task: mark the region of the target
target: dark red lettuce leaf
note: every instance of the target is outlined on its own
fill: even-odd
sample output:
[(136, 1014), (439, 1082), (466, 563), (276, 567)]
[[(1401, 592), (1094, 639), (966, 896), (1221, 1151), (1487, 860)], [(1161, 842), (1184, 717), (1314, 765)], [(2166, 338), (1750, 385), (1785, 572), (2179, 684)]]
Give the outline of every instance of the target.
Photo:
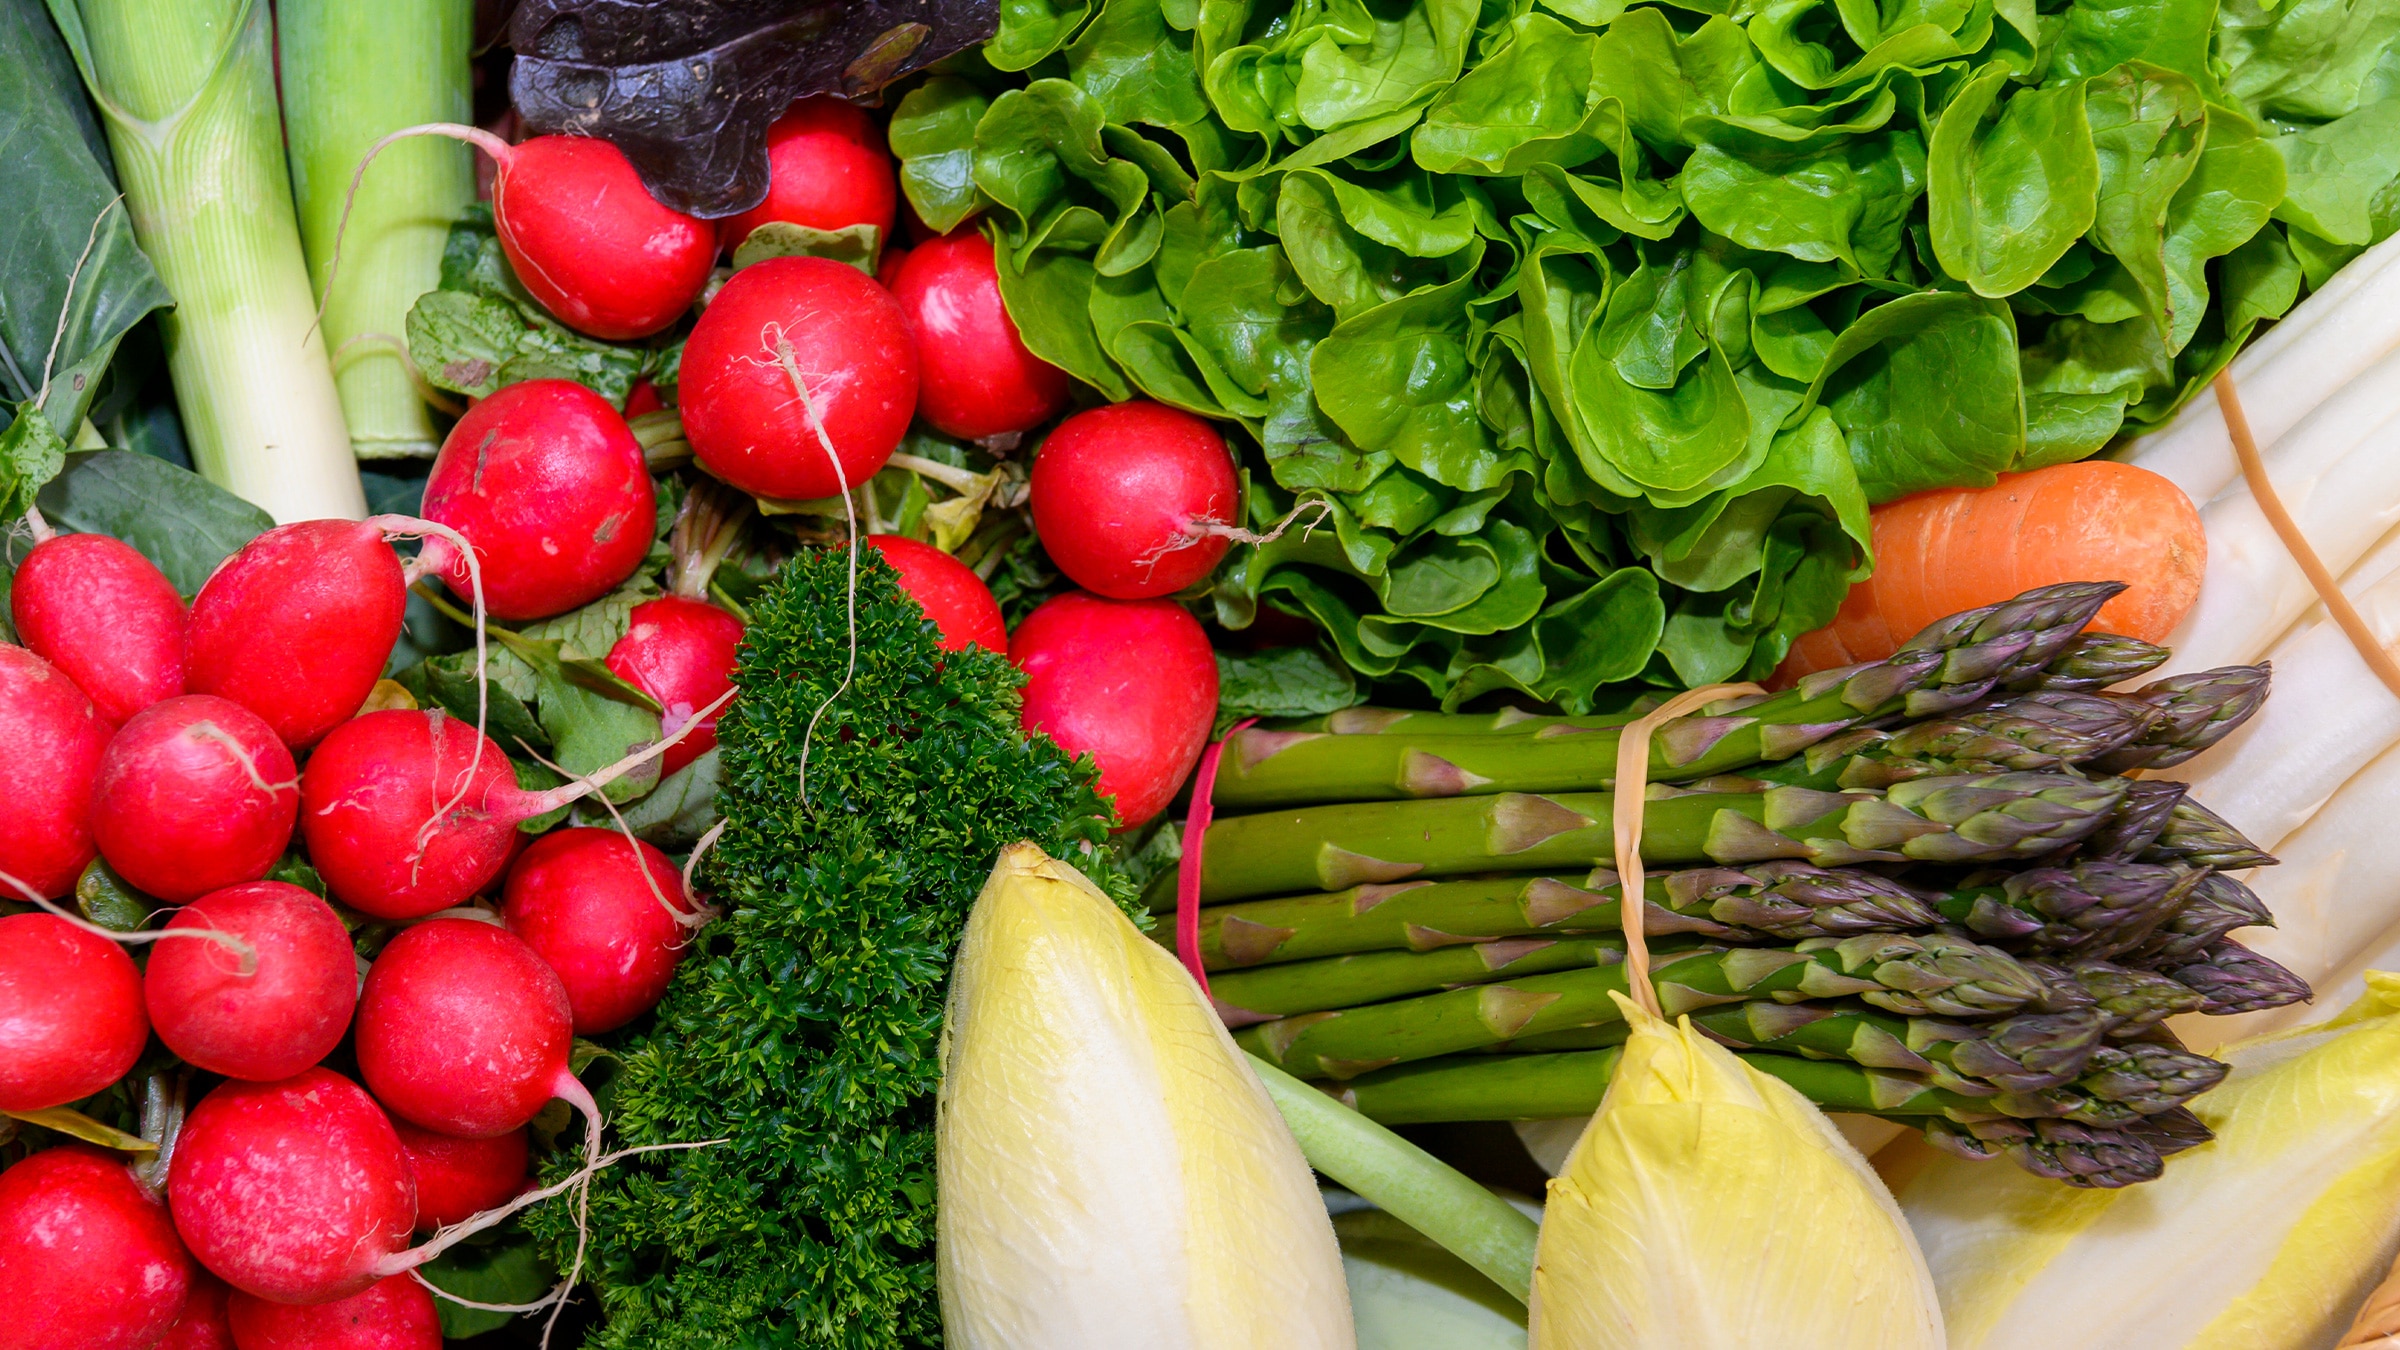
[(998, 0), (522, 0), (509, 19), (509, 42), (517, 54), (510, 77), (511, 95), (530, 132), (602, 136), (624, 151), (656, 198), (675, 209), (710, 218), (733, 215), (760, 203), (767, 189), (766, 128), (797, 97), (822, 92), (861, 100), (903, 75), (991, 37), (998, 26)]

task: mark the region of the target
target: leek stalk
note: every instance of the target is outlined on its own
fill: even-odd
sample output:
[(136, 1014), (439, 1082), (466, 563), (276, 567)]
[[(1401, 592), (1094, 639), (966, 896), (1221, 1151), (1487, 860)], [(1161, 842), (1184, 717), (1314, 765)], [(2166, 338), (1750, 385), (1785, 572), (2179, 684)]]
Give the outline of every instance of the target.
[(161, 320), (169, 366), (194, 463), (203, 475), (266, 509), (279, 522), (328, 517), (364, 518), (365, 503), (325, 348), (314, 326), (314, 308), (290, 194), (273, 79), (268, 10), (263, 0), (50, 0), (51, 9), (103, 116), (138, 240), (177, 303)]
[[(342, 0), (282, 0), (275, 13), (291, 176), (313, 289), (323, 298), (323, 322), (354, 450), (361, 459), (432, 456), (440, 440), (427, 406), (408, 370), (399, 335), (415, 299), (436, 287), (448, 227), (474, 201), (474, 167), (470, 147), (436, 136), (397, 142), (383, 151), (359, 184), (345, 230), (342, 218), (355, 172), (377, 138), (404, 127), (431, 122), (461, 123), (471, 120), (470, 59), (474, 11), (472, 0), (408, 0), (404, 3), (357, 4)], [(328, 287), (339, 235), (340, 264)]]

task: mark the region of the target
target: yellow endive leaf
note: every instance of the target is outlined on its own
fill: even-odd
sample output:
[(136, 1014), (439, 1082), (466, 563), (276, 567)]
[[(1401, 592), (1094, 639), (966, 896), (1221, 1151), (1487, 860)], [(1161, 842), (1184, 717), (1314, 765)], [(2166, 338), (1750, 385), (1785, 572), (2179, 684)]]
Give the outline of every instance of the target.
[(1534, 1279), (1531, 1343), (1536, 1350), (1750, 1350), (1936, 1350), (1943, 1344), (1939, 1313), (1922, 1258), (1880, 1180), (1819, 1110), (1788, 1086), (1752, 1068), (1684, 1023), (1672, 1026), (1620, 999), (1631, 1031), (1622, 1060), (1599, 1109), (1549, 1189)]
[(1189, 975), (1073, 868), (1024, 843), (1006, 849), (974, 908), (957, 958), (946, 1022), (937, 1139), (939, 1277), (946, 1339), (957, 1350), (1253, 1350), (1351, 1350), (1353, 1335), (1339, 1249), (1310, 1169), (1272, 1102)]
[(1900, 1197), (1933, 1271), (1957, 1350), (2043, 1350), (2063, 1344), (2182, 1347), (2188, 1350), (2293, 1350), (2334, 1344), (2400, 1249), (2400, 977), (2370, 972), (2367, 995), (2330, 1021), (2235, 1044), (2224, 1052), (2233, 1072), (2191, 1108), (2219, 1137), (2170, 1159), (2162, 1179), (2117, 1191), (2080, 1191), (2003, 1166), (1943, 1158), (1912, 1180)]

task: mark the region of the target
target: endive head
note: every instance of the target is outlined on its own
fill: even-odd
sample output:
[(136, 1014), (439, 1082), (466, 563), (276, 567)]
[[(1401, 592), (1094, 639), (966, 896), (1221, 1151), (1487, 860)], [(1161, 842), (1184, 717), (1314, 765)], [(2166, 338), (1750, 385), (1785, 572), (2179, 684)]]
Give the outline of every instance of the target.
[(959, 1350), (1149, 1350), (1348, 1350), (1354, 1342), (1339, 1250), (1310, 1170), (1277, 1110), (1188, 974), (1079, 872), (1027, 843), (1005, 849), (970, 918), (955, 968), (945, 1031), (938, 1129), (938, 1264), (946, 1339)]
[(1917, 1246), (1883, 1185), (1828, 1119), (1793, 1088), (1752, 1068), (1684, 1022), (1672, 1026), (1619, 998), (1631, 1032), (1622, 1059), (1599, 1109), (1549, 1188), (1533, 1286), (1532, 1343), (1536, 1350), (1751, 1350), (1936, 1350), (1943, 1344), (1939, 1308)]
[(2217, 1137), (2174, 1157), (2159, 1180), (2121, 1190), (2079, 1190), (1998, 1165), (1941, 1157), (1906, 1185), (1901, 1198), (1934, 1273), (1957, 1350), (2043, 1350), (2065, 1344), (2174, 1346), (2190, 1350), (2287, 1350), (2334, 1345), (2400, 1248), (2400, 976), (2370, 971), (2365, 996), (2326, 1022), (2244, 1041), (2221, 1052), (2233, 1069), (2223, 1084), (2191, 1104)]

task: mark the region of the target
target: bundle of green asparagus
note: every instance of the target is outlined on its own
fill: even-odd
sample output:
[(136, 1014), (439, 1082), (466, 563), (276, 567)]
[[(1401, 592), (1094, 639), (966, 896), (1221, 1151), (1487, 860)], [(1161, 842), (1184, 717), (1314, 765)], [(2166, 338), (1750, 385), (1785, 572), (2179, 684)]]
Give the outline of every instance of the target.
[[(2106, 691), (2163, 663), (2164, 648), (2083, 629), (2117, 585), (2051, 586), (1934, 624), (1886, 661), (1809, 676), (1787, 691), (1726, 699), (1659, 727), (1651, 740), (1639, 850), (1651, 873), (1639, 898), (1659, 1003), (1826, 1106), (1919, 1124), (1937, 1146), (2085, 1186), (2120, 1186), (2158, 1176), (2163, 1157), (2207, 1137), (2185, 1104), (2223, 1077), (2221, 1064), (2183, 1048), (2162, 1023), (2172, 1014), (2245, 1012), (2308, 998), (2307, 985), (2228, 935), (2272, 918), (2234, 871), (2273, 862), (2173, 782), (2137, 776), (2196, 756), (2255, 713), (2268, 691), (2264, 665), (2174, 677), (2127, 694)], [(1449, 714), (1358, 708), (1300, 724), (1245, 729), (1228, 740), (1212, 800), (1225, 815), (1208, 828), (1199, 876), (1199, 950), (1221, 1015), (1247, 1048), (1387, 1123), (1560, 1117), (1594, 1110), (1615, 1065), (1627, 973), (1611, 822), (1619, 738), (1641, 709), (1613, 715)]]

